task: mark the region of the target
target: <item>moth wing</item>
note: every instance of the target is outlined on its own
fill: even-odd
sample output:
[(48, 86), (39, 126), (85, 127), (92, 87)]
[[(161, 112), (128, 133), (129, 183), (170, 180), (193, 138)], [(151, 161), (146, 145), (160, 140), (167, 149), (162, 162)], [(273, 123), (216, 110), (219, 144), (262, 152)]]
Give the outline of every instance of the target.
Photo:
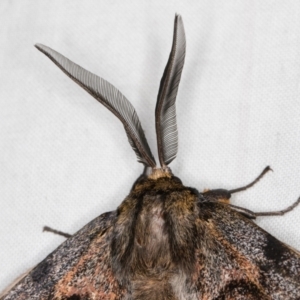
[(201, 245), (197, 254), (197, 267), (198, 289), (201, 293), (203, 298), (208, 295), (208, 298), (217, 299), (300, 299), (300, 253), (289, 246), (279, 241), (261, 228), (251, 220), (232, 210), (228, 205), (220, 203), (203, 201), (199, 203), (200, 223), (203, 233)]
[(27, 274), (4, 295), (1, 296), (0, 300), (47, 299), (121, 299), (125, 292), (120, 288), (111, 271), (110, 246), (112, 228), (116, 214), (115, 212), (110, 212), (101, 215), (89, 223), (66, 241)]

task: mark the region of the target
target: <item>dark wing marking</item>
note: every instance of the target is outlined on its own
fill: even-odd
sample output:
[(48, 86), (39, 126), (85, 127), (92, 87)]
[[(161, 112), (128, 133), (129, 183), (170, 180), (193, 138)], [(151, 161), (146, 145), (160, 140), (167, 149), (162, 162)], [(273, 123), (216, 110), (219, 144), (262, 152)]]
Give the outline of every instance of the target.
[(178, 136), (176, 118), (176, 111), (175, 102), (185, 58), (185, 54), (186, 44), (184, 28), (182, 19), (180, 15), (176, 15), (174, 25), (174, 29), (173, 42), (171, 52), (161, 80), (158, 94), (155, 114), (156, 120), (156, 129), (158, 149), (159, 159), (162, 166), (167, 165), (176, 157), (178, 146)]
[(259, 227), (251, 220), (232, 210), (225, 204), (213, 202), (199, 202), (200, 226), (203, 234), (197, 256), (198, 258), (195, 284), (200, 292), (199, 296), (211, 299), (300, 299), (300, 253), (287, 246)]
[(123, 124), (130, 143), (137, 156), (139, 162), (141, 162), (148, 166), (155, 167), (156, 163), (148, 144), (143, 130), (135, 109), (122, 93), (107, 81), (88, 71), (73, 62), (54, 50), (46, 46), (37, 43), (36, 48), (39, 50), (52, 60), (60, 69), (102, 104), (118, 117)]
[(0, 300), (50, 299), (92, 299), (96, 296), (97, 299), (122, 299), (122, 296), (125, 291), (120, 288), (111, 271), (110, 246), (112, 227), (116, 214), (115, 212), (109, 212), (100, 216), (88, 224), (73, 236), (65, 241), (65, 242), (32, 270), (23, 278), (5, 295)]

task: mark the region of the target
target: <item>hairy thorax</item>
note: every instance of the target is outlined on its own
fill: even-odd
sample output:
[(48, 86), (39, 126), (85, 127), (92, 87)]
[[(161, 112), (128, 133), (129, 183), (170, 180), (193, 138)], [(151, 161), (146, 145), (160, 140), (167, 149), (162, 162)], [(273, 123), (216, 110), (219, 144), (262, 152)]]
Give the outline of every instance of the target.
[(114, 229), (114, 238), (112, 244), (113, 270), (117, 277), (123, 279), (122, 283), (128, 287), (134, 299), (177, 299), (176, 285), (177, 277), (192, 274), (195, 260), (197, 230), (195, 224), (198, 213), (197, 202), (198, 197), (196, 190), (185, 187), (178, 178), (168, 176), (155, 179), (144, 178), (137, 182), (129, 195), (118, 208), (118, 214)]

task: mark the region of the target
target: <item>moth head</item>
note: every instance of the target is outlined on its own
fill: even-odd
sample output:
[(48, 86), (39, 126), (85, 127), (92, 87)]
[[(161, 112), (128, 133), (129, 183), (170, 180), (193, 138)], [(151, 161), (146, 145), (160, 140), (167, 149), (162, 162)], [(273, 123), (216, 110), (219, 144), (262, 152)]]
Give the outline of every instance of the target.
[(108, 82), (102, 78), (86, 70), (73, 62), (54, 50), (46, 46), (37, 43), (35, 47), (47, 56), (68, 76), (83, 88), (97, 100), (107, 108), (122, 122), (130, 144), (137, 156), (137, 160), (145, 165), (145, 169), (150, 170), (147, 175), (149, 178), (156, 179), (163, 177), (171, 177), (172, 173), (168, 166), (176, 157), (178, 146), (178, 136), (176, 118), (176, 110), (175, 103), (179, 84), (184, 63), (186, 43), (183, 23), (180, 15), (176, 15), (174, 23), (173, 41), (170, 55), (161, 80), (158, 94), (155, 112), (155, 123), (157, 139), (158, 154), (160, 165), (158, 168), (149, 146), (136, 111), (132, 105), (121, 92)]

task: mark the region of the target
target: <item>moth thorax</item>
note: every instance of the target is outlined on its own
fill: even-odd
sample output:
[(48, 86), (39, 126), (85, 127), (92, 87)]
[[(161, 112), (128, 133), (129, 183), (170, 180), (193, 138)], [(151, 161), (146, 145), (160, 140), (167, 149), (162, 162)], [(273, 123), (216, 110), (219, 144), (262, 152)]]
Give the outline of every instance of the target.
[(168, 167), (165, 167), (161, 168), (153, 168), (152, 171), (148, 177), (149, 179), (153, 179), (155, 180), (159, 178), (164, 177), (170, 178), (172, 177), (172, 173), (170, 168)]

